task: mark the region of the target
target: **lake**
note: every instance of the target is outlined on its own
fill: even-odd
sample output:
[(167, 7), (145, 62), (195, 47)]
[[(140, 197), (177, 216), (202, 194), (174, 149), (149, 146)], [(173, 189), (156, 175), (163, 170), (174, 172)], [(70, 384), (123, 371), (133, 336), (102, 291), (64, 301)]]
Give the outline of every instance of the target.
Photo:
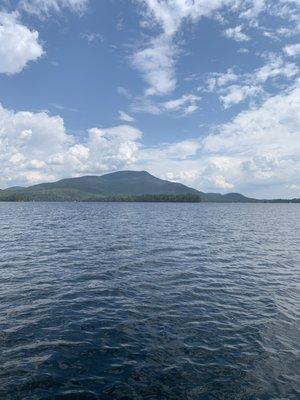
[(299, 399), (300, 344), (300, 292), (300, 204), (216, 204), (122, 203), (0, 203), (0, 272), (0, 398), (5, 400), (66, 399), (207, 400), (223, 399), (236, 400)]

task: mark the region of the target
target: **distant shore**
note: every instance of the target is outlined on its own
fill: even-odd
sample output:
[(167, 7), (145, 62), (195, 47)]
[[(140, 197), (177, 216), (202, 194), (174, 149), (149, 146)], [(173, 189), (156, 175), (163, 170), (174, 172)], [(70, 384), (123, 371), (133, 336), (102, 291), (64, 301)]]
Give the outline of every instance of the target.
[(224, 194), (211, 192), (206, 193), (185, 185), (178, 182), (169, 181), (158, 178), (145, 171), (119, 171), (99, 176), (84, 176), (72, 178), (67, 178), (54, 182), (47, 182), (27, 187), (15, 186), (0, 191), (0, 201), (21, 202), (59, 202), (63, 201), (78, 202), (173, 202), (196, 203), (204, 202), (223, 203), (300, 203), (300, 198), (262, 200), (245, 196), (243, 194), (234, 192)]

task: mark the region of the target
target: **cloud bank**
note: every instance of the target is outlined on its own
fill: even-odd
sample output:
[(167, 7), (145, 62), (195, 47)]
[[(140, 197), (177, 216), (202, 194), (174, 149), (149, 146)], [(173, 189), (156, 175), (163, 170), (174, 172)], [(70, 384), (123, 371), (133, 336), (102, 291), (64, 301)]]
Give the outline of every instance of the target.
[(121, 125), (105, 129), (95, 127), (89, 130), (82, 141), (67, 132), (62, 117), (52, 116), (44, 112), (16, 112), (0, 107), (0, 154), (1, 176), (0, 184), (2, 188), (18, 184), (32, 184), (47, 180), (53, 180), (68, 176), (78, 176), (86, 174), (99, 174), (122, 169), (145, 169), (160, 177), (174, 180), (194, 186), (205, 191), (241, 191), (247, 194), (263, 197), (281, 196), (285, 192), (287, 197), (299, 195), (300, 175), (300, 88), (298, 84), (285, 93), (268, 98), (261, 106), (240, 113), (229, 123), (218, 126), (215, 131), (197, 139), (188, 139), (175, 143), (161, 143), (154, 147), (143, 146), (141, 142), (142, 132), (133, 126)]

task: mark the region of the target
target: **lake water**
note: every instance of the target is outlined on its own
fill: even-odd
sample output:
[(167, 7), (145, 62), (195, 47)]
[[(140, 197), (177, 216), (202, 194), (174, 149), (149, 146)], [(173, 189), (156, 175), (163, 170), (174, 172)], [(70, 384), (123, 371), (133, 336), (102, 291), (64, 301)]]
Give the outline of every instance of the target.
[(5, 400), (64, 399), (210, 400), (221, 399), (236, 400), (299, 399), (300, 341), (299, 315), (300, 305), (300, 204), (237, 204), (47, 203), (0, 203), (0, 398)]

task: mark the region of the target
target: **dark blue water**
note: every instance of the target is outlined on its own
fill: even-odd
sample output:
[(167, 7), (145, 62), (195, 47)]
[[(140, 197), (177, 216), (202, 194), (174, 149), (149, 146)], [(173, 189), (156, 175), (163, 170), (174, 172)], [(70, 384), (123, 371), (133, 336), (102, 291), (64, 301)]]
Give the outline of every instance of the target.
[(211, 400), (216, 399), (300, 399), (299, 375), (300, 243), (300, 204), (164, 204), (0, 203), (0, 399), (66, 399), (147, 399)]

